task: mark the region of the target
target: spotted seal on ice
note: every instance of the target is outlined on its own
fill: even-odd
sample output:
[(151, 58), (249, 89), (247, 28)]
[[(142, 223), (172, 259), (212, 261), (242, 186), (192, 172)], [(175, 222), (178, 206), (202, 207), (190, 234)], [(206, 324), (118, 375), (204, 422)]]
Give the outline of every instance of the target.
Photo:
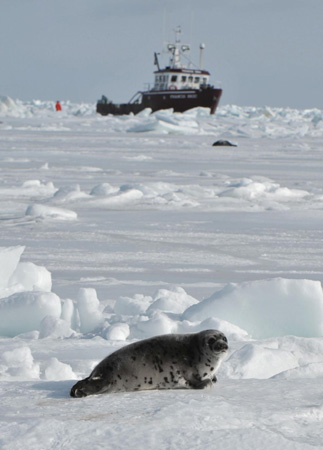
[(194, 389), (203, 389), (211, 386), (217, 380), (215, 374), (221, 363), (228, 349), (227, 339), (222, 332), (215, 330), (207, 330), (202, 332), (187, 334), (172, 334), (157, 336), (130, 344), (114, 352), (99, 363), (88, 377), (77, 382), (70, 391), (71, 397), (83, 397), (94, 394), (157, 389), (189, 388)]

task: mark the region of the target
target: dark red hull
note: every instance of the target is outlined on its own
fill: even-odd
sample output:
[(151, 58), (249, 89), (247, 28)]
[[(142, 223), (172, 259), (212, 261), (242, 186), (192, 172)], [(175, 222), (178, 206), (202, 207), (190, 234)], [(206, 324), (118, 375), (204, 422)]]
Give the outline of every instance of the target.
[(134, 103), (118, 104), (97, 102), (97, 112), (103, 115), (120, 115), (132, 113), (136, 114), (146, 108), (151, 108), (153, 112), (160, 110), (173, 108), (174, 112), (182, 112), (197, 107), (205, 107), (210, 108), (210, 114), (214, 114), (222, 94), (222, 89), (210, 87), (200, 89), (174, 90), (156, 91), (152, 90), (143, 92), (141, 94), (141, 103)]

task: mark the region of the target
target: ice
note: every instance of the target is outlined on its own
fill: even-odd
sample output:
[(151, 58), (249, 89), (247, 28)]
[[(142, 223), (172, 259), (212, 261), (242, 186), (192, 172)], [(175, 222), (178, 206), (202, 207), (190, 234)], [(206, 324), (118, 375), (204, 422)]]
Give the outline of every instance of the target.
[(90, 195), (97, 196), (104, 196), (117, 193), (119, 190), (119, 188), (111, 186), (109, 183), (103, 183), (93, 187), (90, 193)]
[(39, 338), (42, 339), (50, 337), (53, 338), (68, 338), (77, 333), (70, 328), (70, 324), (66, 321), (52, 315), (46, 315), (42, 320), (39, 326)]
[(40, 204), (34, 204), (27, 207), (26, 212), (25, 211), (26, 216), (32, 216), (41, 218), (46, 219), (44, 218), (49, 218), (57, 220), (73, 220), (77, 219), (77, 213), (71, 210), (63, 208), (59, 208), (51, 206)]
[(194, 134), (199, 132), (199, 127), (198, 123), (195, 119), (197, 113), (191, 115), (182, 115), (174, 114), (172, 110), (165, 110), (163, 111), (155, 112), (149, 116), (145, 115), (142, 117), (146, 117), (146, 120), (127, 129), (126, 131), (132, 133), (151, 132), (155, 132), (165, 134)]
[(118, 299), (115, 303), (114, 308), (113, 307), (115, 313), (121, 315), (129, 315), (134, 316), (142, 314), (148, 309), (153, 300), (151, 296), (145, 296), (141, 294), (137, 294), (132, 298), (126, 297), (122, 297)]
[(149, 314), (156, 310), (175, 313), (181, 313), (185, 311), (188, 307), (199, 302), (196, 299), (188, 295), (183, 288), (177, 287), (171, 291), (164, 289), (159, 290), (156, 294), (154, 300), (147, 310), (148, 315)]
[(75, 185), (77, 186), (66, 186), (59, 189), (55, 192), (53, 199), (56, 203), (60, 204), (63, 203), (72, 202), (89, 197), (86, 193), (82, 192), (79, 185)]
[[(127, 205), (130, 203), (136, 203), (143, 197), (143, 193), (139, 190), (126, 185), (127, 186), (121, 186), (119, 190), (111, 195), (106, 196), (104, 199), (94, 200), (96, 206), (100, 205), (104, 207), (113, 207)], [(98, 194), (93, 194), (96, 195)]]
[(31, 379), (38, 379), (40, 375), (40, 365), (34, 361), (30, 348), (23, 346), (24, 347), (19, 347), (13, 350), (3, 352), (0, 358), (0, 377), (3, 379), (26, 380)]
[(39, 180), (35, 179), (36, 180), (28, 180), (23, 183), (21, 187), (25, 191), (25, 195), (31, 196), (42, 195), (49, 195), (53, 193), (57, 190), (52, 182), (49, 182), (45, 183)]
[(15, 270), (11, 276), (8, 282), (8, 286), (16, 291), (39, 291), (50, 292), (52, 287), (52, 283), (51, 274), (45, 267), (38, 266), (30, 262), (19, 262)]
[(254, 341), (244, 344), (243, 346), (232, 352), (231, 356), (227, 359), (225, 367), (222, 367), (222, 375), (234, 379), (266, 379), (270, 378), (277, 379), (285, 379), (310, 378), (322, 375), (322, 351), (323, 339), (319, 340), (312, 338), (303, 338), (292, 336), (284, 336), (280, 338), (273, 338), (266, 340)]
[[(323, 447), (322, 430), (323, 409), (321, 382), (323, 375), (322, 283), (323, 279), (323, 183), (322, 179), (323, 113), (318, 109), (299, 110), (284, 108), (224, 105), (211, 117), (207, 109), (199, 108), (181, 114), (168, 111), (153, 113), (148, 109), (137, 115), (103, 117), (95, 114), (95, 105), (61, 101), (63, 110), (57, 115), (52, 100), (23, 101), (0, 97), (0, 373), (0, 448), (6, 450), (49, 450), (53, 447), (83, 450), (108, 446), (112, 448), (201, 448), (249, 449), (268, 448), (304, 450)], [(190, 333), (208, 329), (222, 330), (229, 340), (229, 352), (218, 373), (218, 381), (210, 391), (179, 390), (124, 393), (73, 400), (68, 395), (75, 380), (87, 377), (98, 362), (124, 345), (162, 333)], [(237, 148), (211, 146), (217, 140), (235, 141)]]
[(296, 358), (290, 351), (286, 350), (267, 348), (250, 343), (243, 346), (240, 350), (235, 352), (227, 361), (227, 374), (230, 378), (243, 379), (255, 378), (260, 379), (266, 379), (283, 372), (299, 366)]
[[(66, 186), (55, 191), (54, 195), (46, 199), (46, 204), (29, 205), (26, 214), (42, 217), (75, 218), (76, 213), (50, 205), (70, 204), (74, 207), (79, 206), (110, 208), (126, 208), (130, 205), (146, 207), (147, 205), (162, 208), (196, 208), (221, 211), (230, 208), (240, 210), (289, 210), (292, 204), (302, 207), (308, 202), (322, 202), (321, 197), (313, 194), (308, 191), (299, 189), (290, 189), (281, 185), (266, 177), (255, 176), (251, 178), (235, 179), (214, 179), (213, 186), (209, 186), (176, 184), (164, 182), (155, 182), (124, 184), (116, 187), (109, 183), (103, 183), (92, 187), (88, 193), (81, 190), (79, 185), (75, 186)], [(208, 176), (213, 178), (212, 174), (202, 172), (199, 176)], [(177, 176), (174, 171), (168, 176)]]
[(54, 357), (49, 360), (49, 361), (44, 371), (44, 378), (47, 380), (51, 381), (55, 381), (68, 380), (77, 379), (77, 378), (72, 369), (69, 365), (61, 362), (56, 358)]
[(237, 341), (242, 342), (246, 340), (250, 341), (250, 337), (247, 332), (236, 325), (221, 319), (213, 317), (211, 317), (201, 322), (192, 322), (184, 320), (180, 321), (178, 327), (178, 332), (183, 333), (197, 332), (202, 331), (208, 329), (216, 329), (222, 331), (226, 336), (230, 342)]
[(87, 333), (91, 332), (95, 330), (101, 325), (103, 321), (103, 317), (100, 308), (100, 303), (97, 297), (96, 289), (90, 288), (80, 288), (77, 298), (77, 305), (80, 321), (80, 331), (83, 333)]
[(230, 284), (207, 299), (187, 309), (182, 316), (186, 319), (193, 321), (205, 319), (212, 316), (218, 317), (233, 323), (248, 331), (255, 338), (261, 339), (273, 336), (279, 336), (291, 334), (298, 336), (310, 337), (315, 336), (319, 337), (323, 336), (323, 296), (322, 287), (320, 281), (286, 279), (279, 278), (268, 280), (262, 280), (237, 284)]
[(126, 341), (130, 334), (130, 328), (128, 324), (126, 323), (117, 323), (112, 325), (108, 328), (108, 329), (105, 336), (107, 340)]
[(319, 377), (323, 377), (323, 362), (318, 362), (316, 363), (310, 363), (304, 366), (289, 369), (285, 371), (281, 371), (272, 378), (276, 379), (292, 379), (290, 380), (297, 379), (315, 379)]
[(10, 117), (28, 116), (29, 115), (26, 109), (21, 102), (17, 101), (15, 102), (14, 100), (7, 96), (0, 95), (0, 116), (5, 117), (9, 116)]
[(145, 337), (150, 337), (156, 335), (175, 333), (178, 331), (178, 325), (176, 321), (172, 320), (169, 316), (164, 313), (160, 311), (154, 311), (149, 318), (142, 316), (141, 320), (137, 322), (134, 333), (136, 337), (144, 338)]
[(302, 199), (310, 194), (306, 191), (295, 189), (292, 190), (285, 187), (282, 188), (280, 185), (269, 180), (263, 181), (265, 180), (242, 179), (242, 180), (235, 182), (229, 184), (227, 189), (219, 194), (222, 197), (233, 197), (243, 199), (248, 201), (252, 201), (256, 199), (266, 200), (285, 201), (296, 198)]
[[(48, 117), (53, 118), (58, 116), (55, 110), (55, 101), (31, 100), (33, 101), (23, 102), (18, 99), (15, 100), (7, 96), (0, 95), (0, 117), (30, 118), (31, 117)], [(61, 101), (62, 107), (62, 111), (59, 115), (60, 118), (64, 118), (69, 114), (76, 116), (87, 116), (95, 114), (95, 104), (78, 104), (68, 101)]]
[(2, 291), (8, 287), (9, 281), (18, 265), (21, 256), (25, 248), (24, 246), (17, 246), (13, 247), (0, 247), (0, 296)]
[(62, 302), (62, 312), (61, 316), (62, 320), (66, 322), (71, 328), (75, 330), (79, 328), (79, 317), (77, 309), (75, 306), (74, 302), (70, 299), (64, 299)]
[(47, 315), (50, 315), (59, 318), (61, 315), (61, 305), (60, 298), (55, 294), (51, 292), (36, 292), (23, 292), (14, 294), (9, 297), (0, 300), (0, 336), (7, 336), (11, 337), (23, 333), (35, 330), (39, 330), (41, 322)]

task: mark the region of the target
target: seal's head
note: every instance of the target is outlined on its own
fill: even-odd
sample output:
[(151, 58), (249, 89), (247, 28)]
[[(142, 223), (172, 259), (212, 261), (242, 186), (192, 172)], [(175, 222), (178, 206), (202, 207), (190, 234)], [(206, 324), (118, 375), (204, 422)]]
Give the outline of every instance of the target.
[(198, 332), (199, 348), (202, 354), (211, 354), (215, 357), (218, 356), (221, 360), (225, 354), (228, 350), (228, 342), (226, 336), (221, 332), (217, 330), (207, 330), (199, 333)]
[(70, 392), (70, 395), (75, 398), (84, 397), (86, 396), (100, 393), (104, 391), (104, 382), (100, 376), (94, 377), (90, 376), (86, 378), (77, 382), (72, 388)]

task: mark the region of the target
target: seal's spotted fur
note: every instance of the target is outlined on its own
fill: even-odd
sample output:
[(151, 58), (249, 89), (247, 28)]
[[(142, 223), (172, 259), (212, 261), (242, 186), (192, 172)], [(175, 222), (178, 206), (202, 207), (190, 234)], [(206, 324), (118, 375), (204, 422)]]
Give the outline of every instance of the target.
[(72, 397), (82, 397), (93, 394), (155, 389), (192, 388), (197, 390), (212, 386), (212, 382), (216, 382), (215, 373), (228, 349), (227, 340), (223, 333), (216, 330), (208, 330), (192, 334), (173, 334), (158, 336), (137, 342), (124, 347), (111, 354), (98, 364), (88, 377), (76, 383), (72, 388), (70, 393)]

